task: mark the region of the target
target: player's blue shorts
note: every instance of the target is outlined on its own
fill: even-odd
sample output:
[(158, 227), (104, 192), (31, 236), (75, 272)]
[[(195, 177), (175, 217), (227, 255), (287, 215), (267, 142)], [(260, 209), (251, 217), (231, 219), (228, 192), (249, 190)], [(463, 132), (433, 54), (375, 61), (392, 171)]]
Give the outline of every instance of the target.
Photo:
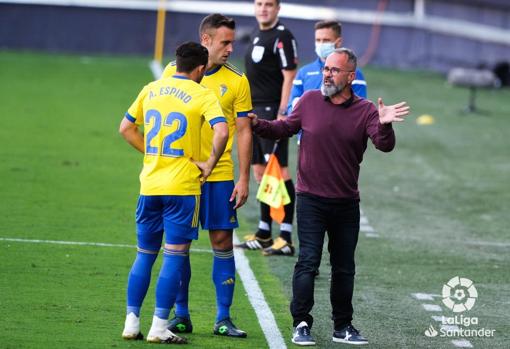
[(234, 210), (235, 200), (229, 202), (230, 197), (234, 188), (234, 181), (221, 181), (219, 182), (207, 182), (202, 185), (202, 192), (200, 206), (200, 221), (202, 229), (211, 230), (229, 230), (239, 227), (237, 219), (236, 210)]
[(140, 195), (138, 201), (136, 212), (136, 221), (137, 229), (138, 247), (153, 251), (160, 251), (163, 234), (163, 230), (165, 233), (165, 242), (168, 244), (184, 244), (198, 238), (198, 221), (200, 201), (200, 196), (191, 195), (185, 196), (172, 195), (150, 196)]

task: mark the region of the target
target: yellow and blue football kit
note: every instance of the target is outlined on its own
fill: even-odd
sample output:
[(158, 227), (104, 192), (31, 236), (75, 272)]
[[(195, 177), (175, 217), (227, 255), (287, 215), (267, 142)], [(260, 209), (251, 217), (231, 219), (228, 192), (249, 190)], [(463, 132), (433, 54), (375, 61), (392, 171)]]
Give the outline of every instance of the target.
[(128, 110), (126, 117), (138, 125), (144, 125), (145, 131), (144, 137), (145, 151), (143, 169), (140, 175), (141, 188), (140, 193), (144, 195), (200, 195), (200, 170), (190, 159), (199, 160), (202, 146), (200, 135), (204, 119), (209, 122), (204, 126), (209, 129), (217, 122), (224, 122), (225, 118), (215, 95), (209, 90), (187, 78), (178, 76), (152, 82), (143, 88), (138, 97)]
[[(237, 215), (234, 209), (235, 202), (229, 200), (234, 188), (234, 164), (232, 160), (232, 151), (237, 118), (246, 118), (248, 113), (252, 110), (250, 88), (247, 77), (230, 64), (226, 63), (213, 68), (207, 72), (201, 82), (203, 86), (210, 89), (217, 97), (227, 121), (229, 130), (229, 138), (224, 153), (202, 187), (202, 191), (200, 207), (200, 220), (202, 228), (210, 231), (231, 230), (238, 227)], [(229, 319), (229, 310), (232, 303), (235, 283), (235, 263), (232, 249), (228, 250), (219, 250), (213, 249), (212, 278), (216, 289), (217, 321)], [(181, 284), (175, 306), (176, 317), (189, 318), (188, 301), (188, 290), (191, 274), (189, 262), (181, 274)], [(208, 158), (212, 145), (212, 134), (210, 129), (202, 126), (201, 135), (203, 147), (201, 153), (201, 160)], [(164, 71), (163, 77), (173, 75), (176, 69), (175, 62), (171, 62)], [(218, 322), (215, 327), (219, 327), (222, 322)], [(176, 325), (175, 320), (169, 323)]]
[[(201, 191), (199, 177), (201, 173), (199, 169), (191, 160), (200, 158), (201, 146), (200, 132), (204, 123), (210, 129), (216, 122), (226, 122), (216, 96), (208, 89), (185, 77), (175, 75), (168, 78), (152, 82), (144, 87), (135, 101), (128, 110), (125, 117), (138, 125), (144, 125), (144, 143), (145, 151), (143, 168), (140, 175), (140, 197), (136, 218), (139, 233), (153, 233), (165, 231), (173, 236), (191, 239), (197, 239), (198, 211)], [(171, 196), (174, 198), (162, 198), (162, 196)]]
[[(200, 213), (201, 228), (212, 230), (232, 229), (238, 227), (236, 212), (233, 208), (236, 202), (229, 201), (234, 185), (234, 164), (232, 158), (232, 151), (236, 126), (236, 117), (246, 117), (252, 109), (250, 87), (246, 76), (230, 63), (226, 63), (207, 71), (200, 84), (213, 91), (219, 101), (229, 127), (229, 137), (225, 151), (202, 188), (202, 193)], [(201, 131), (202, 147), (200, 158), (201, 162), (208, 158), (212, 148), (212, 130), (208, 127), (203, 126)], [(177, 68), (174, 61), (167, 65), (163, 73), (163, 78), (174, 75)]]
[[(200, 84), (205, 87), (213, 91), (220, 103), (223, 114), (227, 120), (229, 128), (229, 138), (224, 152), (210, 176), (206, 180), (210, 182), (234, 180), (234, 166), (232, 158), (232, 150), (237, 117), (247, 117), (247, 115), (252, 109), (250, 88), (249, 83), (245, 75), (239, 72), (237, 68), (229, 63), (215, 67), (206, 73)], [(212, 147), (212, 141), (213, 133), (210, 127), (203, 126), (201, 131), (202, 141), (202, 148), (200, 161), (205, 161), (210, 155)], [(175, 74), (176, 68), (175, 61), (168, 64), (163, 73), (163, 79)]]

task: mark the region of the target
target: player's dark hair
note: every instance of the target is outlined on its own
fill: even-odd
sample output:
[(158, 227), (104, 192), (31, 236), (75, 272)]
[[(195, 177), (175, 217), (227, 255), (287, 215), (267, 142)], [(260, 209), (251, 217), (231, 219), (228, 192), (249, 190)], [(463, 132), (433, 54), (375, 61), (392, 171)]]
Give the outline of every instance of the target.
[(328, 28), (332, 29), (335, 34), (339, 37), (341, 36), (341, 23), (336, 21), (326, 20), (322, 20), (315, 23), (315, 30), (321, 29)]
[(224, 26), (230, 29), (235, 30), (235, 20), (218, 13), (214, 13), (207, 16), (201, 21), (199, 28), (199, 36), (207, 32), (211, 29), (217, 29)]
[(195, 68), (201, 65), (207, 65), (208, 59), (208, 51), (205, 47), (198, 43), (194, 42), (186, 42), (178, 46), (176, 50), (176, 71), (182, 73), (188, 73), (192, 72)]

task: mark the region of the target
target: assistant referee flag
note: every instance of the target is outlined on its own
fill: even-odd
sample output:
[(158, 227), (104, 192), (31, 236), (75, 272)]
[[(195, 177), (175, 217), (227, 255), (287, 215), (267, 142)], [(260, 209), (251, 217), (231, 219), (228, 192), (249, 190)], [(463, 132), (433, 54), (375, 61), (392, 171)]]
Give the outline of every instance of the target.
[(271, 218), (280, 224), (282, 223), (285, 216), (284, 205), (290, 203), (290, 198), (286, 189), (285, 183), (281, 173), (280, 165), (274, 153), (271, 154), (259, 187), (257, 194), (257, 199), (262, 202), (270, 206), (270, 214)]

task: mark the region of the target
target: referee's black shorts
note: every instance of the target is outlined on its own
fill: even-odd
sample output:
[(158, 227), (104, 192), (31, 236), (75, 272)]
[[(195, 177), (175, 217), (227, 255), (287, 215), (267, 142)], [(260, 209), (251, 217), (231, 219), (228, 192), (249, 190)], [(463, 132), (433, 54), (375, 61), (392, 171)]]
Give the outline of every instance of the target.
[[(261, 164), (265, 165), (269, 159), (269, 157), (272, 152), (276, 141), (262, 138), (254, 134), (253, 137), (253, 141), (252, 164)], [(258, 104), (253, 106), (253, 111), (260, 119), (271, 120), (275, 120), (277, 117), (279, 103), (269, 104)], [(288, 138), (283, 138), (278, 141), (278, 145), (275, 153), (281, 167), (288, 167)]]

